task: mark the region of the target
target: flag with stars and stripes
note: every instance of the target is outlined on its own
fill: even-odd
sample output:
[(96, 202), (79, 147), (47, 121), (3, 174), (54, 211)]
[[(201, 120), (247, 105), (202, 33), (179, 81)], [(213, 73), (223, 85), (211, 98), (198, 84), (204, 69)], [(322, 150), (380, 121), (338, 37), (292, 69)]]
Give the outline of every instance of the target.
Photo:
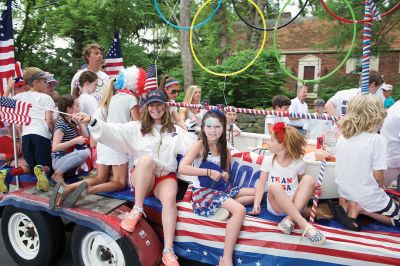
[(31, 117), (29, 117), (29, 112), (32, 105), (30, 103), (6, 97), (0, 97), (0, 121), (9, 123), (13, 123), (21, 125), (29, 125), (31, 121)]
[(106, 56), (105, 62), (106, 66), (105, 69), (106, 75), (107, 73), (110, 78), (115, 78), (117, 77), (119, 72), (123, 67), (123, 62), (121, 46), (120, 42), (119, 33), (115, 33), (111, 46)]
[(145, 93), (146, 92), (153, 90), (155, 90), (158, 88), (157, 79), (157, 72), (155, 64), (150, 64), (150, 65), (147, 72), (145, 84), (144, 89)]
[(26, 84), (23, 78), (22, 70), (21, 65), (21, 64), (18, 60), (15, 64), (15, 77), (14, 75), (15, 85), (13, 86), (18, 87), (22, 86)]
[(0, 2), (0, 10), (1, 14), (0, 19), (0, 80), (0, 94), (3, 96), (4, 90), (7, 86), (7, 82), (9, 78), (14, 76), (14, 43), (13, 36), (12, 15), (11, 4), (12, 0), (7, 0), (6, 3)]

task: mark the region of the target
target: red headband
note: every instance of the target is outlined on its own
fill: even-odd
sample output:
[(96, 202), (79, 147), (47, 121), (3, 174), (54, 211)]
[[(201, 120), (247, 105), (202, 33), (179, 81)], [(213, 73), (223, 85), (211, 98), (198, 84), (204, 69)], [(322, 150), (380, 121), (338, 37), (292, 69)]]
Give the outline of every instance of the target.
[(285, 123), (283, 122), (277, 122), (273, 127), (273, 132), (277, 133), (279, 134), (280, 142), (283, 142), (284, 140), (285, 127)]

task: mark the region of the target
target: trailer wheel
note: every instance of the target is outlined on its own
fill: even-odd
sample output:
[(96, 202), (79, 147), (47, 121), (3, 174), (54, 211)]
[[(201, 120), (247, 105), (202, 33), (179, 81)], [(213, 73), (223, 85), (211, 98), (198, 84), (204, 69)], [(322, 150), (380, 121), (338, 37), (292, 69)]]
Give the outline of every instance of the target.
[(71, 243), (71, 249), (74, 265), (94, 265), (98, 266), (103, 265), (116, 265), (120, 266), (127, 265), (141, 265), (137, 252), (127, 237), (125, 237), (115, 240), (105, 233), (100, 231), (96, 231), (84, 226), (76, 225), (72, 234)]
[(6, 247), (13, 260), (20, 265), (52, 265), (60, 258), (65, 246), (65, 234), (63, 230), (63, 226), (61, 220), (57, 217), (52, 216), (48, 213), (17, 208), (13, 206), (7, 206), (4, 210), (2, 217), (1, 227), (3, 239)]

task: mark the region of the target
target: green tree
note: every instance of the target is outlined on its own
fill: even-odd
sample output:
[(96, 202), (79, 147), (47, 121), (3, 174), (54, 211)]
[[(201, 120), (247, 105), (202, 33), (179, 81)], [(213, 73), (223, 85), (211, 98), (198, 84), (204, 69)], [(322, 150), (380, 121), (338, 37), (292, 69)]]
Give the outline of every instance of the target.
[[(239, 107), (247, 107), (249, 108), (270, 106), (273, 95), (283, 93), (281, 88), (284, 83), (284, 75), (280, 70), (275, 57), (270, 51), (263, 51), (253, 66), (246, 71), (238, 75), (231, 76), (226, 78), (225, 91), (224, 90), (224, 77), (217, 77), (203, 71), (196, 71), (196, 75), (198, 76), (197, 83), (203, 90), (203, 99), (209, 99), (212, 104), (225, 104), (224, 96), (225, 94), (227, 104)], [(246, 66), (254, 57), (256, 52), (252, 50), (246, 50), (241, 52), (237, 55), (229, 58), (221, 65), (213, 66), (209, 68), (214, 71), (226, 73), (236, 71)]]

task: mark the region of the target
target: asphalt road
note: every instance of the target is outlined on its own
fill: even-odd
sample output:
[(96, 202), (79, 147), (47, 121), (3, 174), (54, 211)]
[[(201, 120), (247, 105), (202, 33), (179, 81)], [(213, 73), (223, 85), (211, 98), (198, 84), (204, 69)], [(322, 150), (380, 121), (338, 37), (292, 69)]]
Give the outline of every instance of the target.
[[(56, 265), (57, 266), (72, 266), (74, 265), (72, 259), (71, 251), (70, 247), (71, 233), (67, 231), (66, 236), (66, 245), (63, 256), (60, 260)], [(0, 234), (0, 266), (17, 266), (17, 265), (12, 259), (4, 245), (2, 234)], [(187, 260), (179, 259), (180, 264), (183, 266), (205, 266), (209, 264), (204, 264)], [(1, 223), (1, 218), (0, 221)]]

